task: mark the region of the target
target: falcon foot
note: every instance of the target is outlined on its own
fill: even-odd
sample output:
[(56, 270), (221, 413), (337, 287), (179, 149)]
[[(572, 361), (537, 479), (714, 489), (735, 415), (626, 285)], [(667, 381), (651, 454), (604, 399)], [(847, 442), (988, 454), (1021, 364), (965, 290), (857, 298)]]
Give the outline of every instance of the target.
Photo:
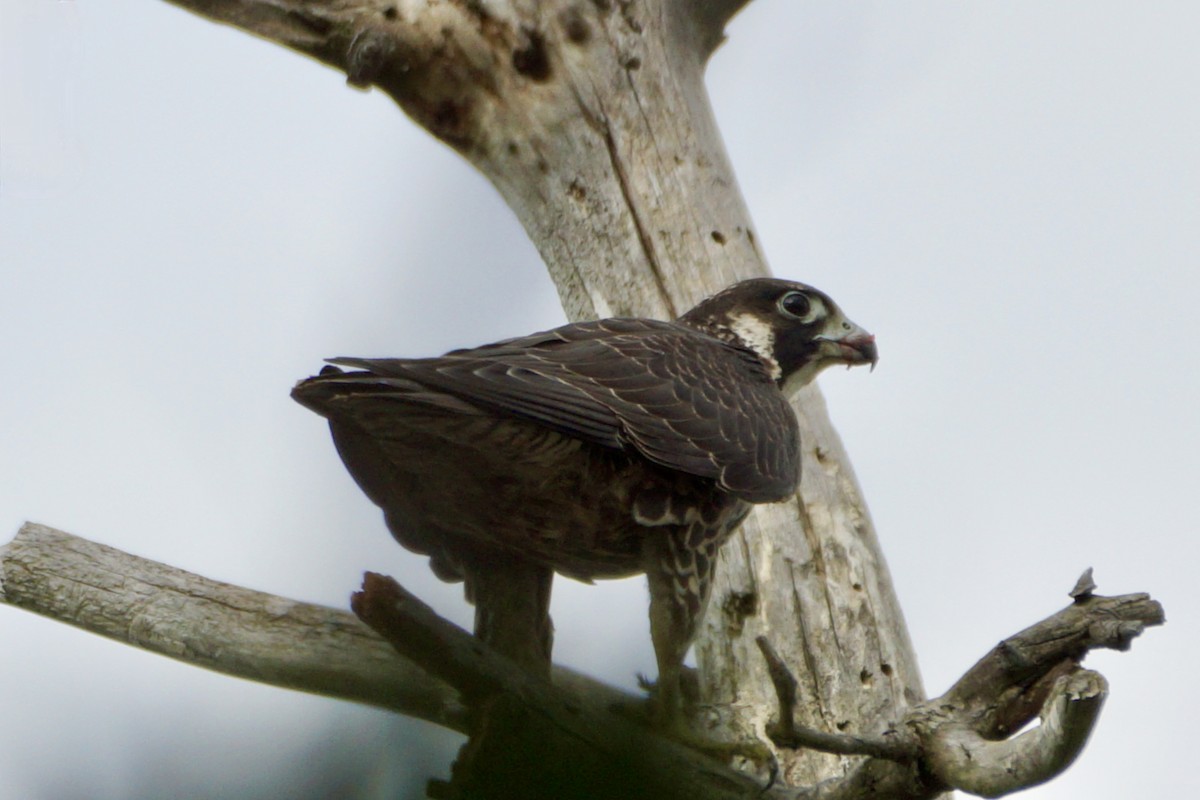
[[(739, 758), (753, 763), (757, 768), (768, 771), (773, 775), (777, 769), (777, 762), (771, 749), (758, 739), (728, 741), (716, 739), (697, 730), (688, 721), (695, 715), (684, 710), (678, 702), (678, 698), (664, 697), (657, 684), (639, 674), (637, 683), (650, 694), (645, 701), (616, 704), (612, 711), (647, 727), (658, 734), (718, 761), (728, 764)], [(681, 676), (681, 687), (688, 706), (694, 706), (697, 694), (695, 671), (688, 669)]]
[(756, 768), (768, 770), (773, 774), (778, 771), (775, 756), (769, 747), (757, 739), (751, 739), (739, 741), (723, 741), (705, 735), (695, 730), (683, 719), (679, 719), (667, 727), (654, 726), (656, 731), (678, 743), (723, 763), (732, 763), (737, 759), (743, 759), (754, 764)]

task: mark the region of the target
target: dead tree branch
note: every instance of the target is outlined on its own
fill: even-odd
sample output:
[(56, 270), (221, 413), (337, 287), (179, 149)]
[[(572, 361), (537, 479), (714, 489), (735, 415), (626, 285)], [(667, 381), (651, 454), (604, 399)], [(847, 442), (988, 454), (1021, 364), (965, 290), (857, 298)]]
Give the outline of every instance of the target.
[(465, 631), (437, 616), (430, 608), (390, 578), (367, 573), (362, 591), (353, 596), (353, 610), (407, 658), (454, 686), (475, 711), (470, 740), (455, 766), (453, 783), (439, 795), (480, 798), (674, 798), (699, 800), (769, 796), (750, 778), (671, 741), (652, 734), (615, 712), (612, 704), (599, 704), (567, 693), (526, 673)]
[[(404, 658), (349, 612), (288, 599), (219, 582), (34, 523), (26, 523), (12, 541), (0, 548), (0, 601), (179, 661), (271, 685), (381, 707), (463, 732), (467, 731), (467, 709), (453, 688)], [(560, 666), (553, 679), (563, 690), (597, 703), (630, 702), (631, 696)]]
[(757, 795), (762, 789), (748, 777), (670, 741), (652, 735), (611, 709), (636, 707), (642, 700), (558, 666), (554, 669), (552, 686), (533, 679), (388, 579), (368, 575), (364, 591), (353, 598), (356, 612), (386, 635), (382, 638), (348, 612), (274, 596), (216, 581), (29, 522), (0, 551), (0, 601), (187, 663), (281, 687), (382, 707), (476, 736), (455, 770), (459, 787), (476, 797), (481, 789), (471, 781), (498, 782), (486, 797), (597, 797), (731, 799)]
[[(380, 706), (474, 735), (456, 769), (453, 793), (487, 797), (788, 797), (818, 800), (919, 800), (951, 788), (996, 797), (1043, 782), (1065, 769), (1084, 746), (1108, 690), (1101, 675), (1079, 668), (1079, 661), (1093, 648), (1125, 649), (1144, 628), (1164, 622), (1162, 607), (1143, 593), (1110, 598), (1083, 593), (1072, 606), (1001, 642), (941, 697), (915, 707), (880, 735), (829, 734), (784, 721), (770, 728), (779, 746), (866, 757), (847, 774), (804, 789), (763, 789), (749, 778), (645, 730), (615, 709), (632, 707), (638, 699), (557, 666), (551, 686), (530, 677), (388, 579), (369, 575), (353, 608), (382, 638), (347, 612), (281, 598), (211, 580), (29, 522), (12, 542), (0, 548), (0, 597), (2, 601), (177, 660), (277, 686)], [(788, 679), (796, 681), (768, 643), (762, 649), (781, 688), (781, 707), (787, 708)], [(1005, 738), (1040, 714), (1041, 725), (1011, 739)], [(479, 781), (506, 788), (485, 791)]]
[[(1102, 648), (1124, 650), (1146, 627), (1164, 624), (1163, 607), (1143, 593), (1106, 598), (1094, 595), (1089, 569), (1072, 590), (1073, 605), (1001, 642), (957, 681), (944, 695), (916, 706), (884, 733), (875, 735), (831, 734), (798, 726), (793, 718), (795, 678), (764, 638), (758, 642), (774, 679), (779, 699), (779, 720), (767, 730), (778, 747), (808, 748), (841, 755), (854, 754), (871, 757), (844, 779), (824, 782), (814, 796), (825, 798), (859, 798), (864, 785), (883, 783), (891, 790), (871, 797), (927, 798), (951, 788), (986, 797), (999, 797), (1043, 783), (1067, 769), (1085, 746), (1108, 692), (1104, 676), (1078, 666), (1088, 651)], [(1040, 725), (1016, 737), (1010, 735), (1038, 716)]]

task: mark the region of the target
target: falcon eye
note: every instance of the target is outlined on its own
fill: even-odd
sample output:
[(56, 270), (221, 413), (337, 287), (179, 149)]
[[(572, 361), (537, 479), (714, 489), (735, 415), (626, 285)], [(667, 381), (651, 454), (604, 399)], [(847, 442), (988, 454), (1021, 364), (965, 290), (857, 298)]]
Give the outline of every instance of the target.
[(789, 316), (802, 319), (810, 313), (811, 305), (809, 298), (803, 293), (798, 291), (791, 291), (782, 296), (778, 303), (780, 310)]

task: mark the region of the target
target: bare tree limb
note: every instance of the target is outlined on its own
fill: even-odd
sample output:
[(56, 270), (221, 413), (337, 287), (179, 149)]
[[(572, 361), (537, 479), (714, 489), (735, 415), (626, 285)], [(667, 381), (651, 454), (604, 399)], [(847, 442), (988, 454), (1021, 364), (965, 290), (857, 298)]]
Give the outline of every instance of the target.
[[(456, 781), (501, 779), (522, 790), (513, 796), (676, 797), (686, 798), (787, 797), (808, 800), (918, 800), (954, 788), (985, 796), (1002, 796), (1048, 780), (1069, 766), (1085, 745), (1108, 691), (1102, 675), (1077, 668), (1079, 660), (1092, 648), (1126, 649), (1142, 629), (1164, 623), (1162, 607), (1144, 593), (1105, 598), (1086, 592), (1067, 608), (1001, 642), (942, 696), (914, 708), (882, 735), (828, 734), (792, 724), (791, 737), (776, 744), (848, 755), (867, 755), (846, 774), (805, 789), (762, 789), (747, 777), (646, 731), (612, 710), (630, 706), (638, 699), (556, 666), (552, 686), (525, 674), (388, 579), (369, 575), (354, 607), (385, 639), (345, 612), (281, 598), (214, 581), (29, 522), (10, 543), (0, 548), (0, 600), (172, 658), (240, 677), (391, 709), (460, 731), (476, 733)], [(760, 645), (785, 699), (790, 673), (768, 642)], [(1038, 714), (1042, 724), (1011, 739), (1004, 738)]]
[(998, 797), (1026, 789), (1049, 780), (1068, 768), (1082, 750), (1092, 731), (1107, 694), (1107, 682), (1098, 672), (1079, 670), (1057, 680), (1042, 712), (1040, 726), (1013, 738), (999, 741), (985, 738), (970, 726), (950, 723), (942, 724), (927, 742), (926, 761), (931, 773), (947, 785), (974, 795), (986, 797)]
[(642, 798), (660, 800), (718, 800), (766, 796), (762, 788), (745, 775), (667, 739), (651, 734), (605, 705), (584, 701), (532, 676), (461, 629), (436, 615), (429, 607), (390, 578), (368, 573), (361, 591), (353, 597), (353, 610), (406, 657), (456, 687), (475, 709), (470, 742), (456, 763), (450, 796), (481, 798)]
[[(349, 612), (279, 597), (212, 580), (34, 523), (26, 523), (12, 541), (0, 548), (0, 601), (190, 664), (284, 688), (313, 693), (389, 709), (464, 733), (467, 728), (467, 710), (452, 687), (405, 659)], [(558, 666), (553, 679), (564, 690), (598, 703), (629, 702), (632, 696)]]
[(224, 673), (284, 687), (388, 708), (458, 730), (465, 729), (465, 709), (452, 689), (399, 657), (386, 643), (347, 612), (281, 598), (218, 582), (33, 523), (25, 524), (14, 540), (0, 549), (0, 596), (5, 602), (159, 654)]
[[(832, 734), (804, 728), (786, 717), (793, 713), (795, 679), (765, 639), (759, 643), (779, 694), (780, 721), (767, 729), (780, 747), (806, 747), (830, 753), (866, 755), (871, 757), (843, 779), (832, 779), (820, 785), (812, 796), (824, 799), (861, 797), (866, 785), (874, 785), (871, 797), (907, 798), (930, 797), (950, 788), (986, 797), (1000, 797), (1045, 782), (1068, 768), (1086, 744), (1107, 694), (1107, 683), (1099, 673), (1080, 669), (1078, 663), (1091, 649), (1125, 649), (1146, 627), (1164, 624), (1163, 607), (1143, 593), (1108, 598), (1094, 595), (1089, 569), (1070, 593), (1076, 600), (1071, 606), (1008, 638), (966, 672), (945, 695), (917, 706), (881, 735)], [(1041, 725), (1016, 737), (1006, 738), (1040, 714)]]
[[(1038, 714), (1044, 698), (1051, 689), (1045, 680), (1057, 681), (1064, 672), (1072, 672), (1088, 651), (1095, 649), (1127, 650), (1132, 640), (1147, 627), (1164, 624), (1165, 616), (1161, 605), (1143, 593), (1106, 597), (1088, 594), (1058, 613), (1004, 640), (960, 678), (947, 693), (926, 705), (958, 708), (976, 716), (978, 731), (987, 738), (1004, 736), (1021, 727)], [(1029, 697), (1039, 698), (1035, 705), (1029, 702)]]

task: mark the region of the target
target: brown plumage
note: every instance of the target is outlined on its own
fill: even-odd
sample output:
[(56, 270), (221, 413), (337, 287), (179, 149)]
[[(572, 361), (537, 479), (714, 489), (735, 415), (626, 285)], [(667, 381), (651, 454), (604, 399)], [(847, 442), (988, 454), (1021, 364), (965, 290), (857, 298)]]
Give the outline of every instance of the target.
[(611, 319), (582, 323), (429, 359), (330, 359), (352, 372), (331, 367), (294, 387), (293, 398), (328, 419), (339, 455), (366, 494), (383, 509), (389, 529), (404, 547), (430, 556), (431, 567), (445, 580), (465, 580), (469, 599), (476, 603), (476, 634), (528, 669), (548, 676), (552, 635), (548, 609), (553, 571), (584, 580), (647, 573), (651, 592), (651, 627), (665, 704), (674, 706), (682, 662), (708, 598), (716, 551), (755, 503), (781, 501), (796, 491), (800, 460), (797, 422), (784, 396), (829, 364), (875, 363), (874, 339), (844, 317), (831, 299), (811, 287), (772, 278), (738, 283), (672, 322), (637, 319)]

